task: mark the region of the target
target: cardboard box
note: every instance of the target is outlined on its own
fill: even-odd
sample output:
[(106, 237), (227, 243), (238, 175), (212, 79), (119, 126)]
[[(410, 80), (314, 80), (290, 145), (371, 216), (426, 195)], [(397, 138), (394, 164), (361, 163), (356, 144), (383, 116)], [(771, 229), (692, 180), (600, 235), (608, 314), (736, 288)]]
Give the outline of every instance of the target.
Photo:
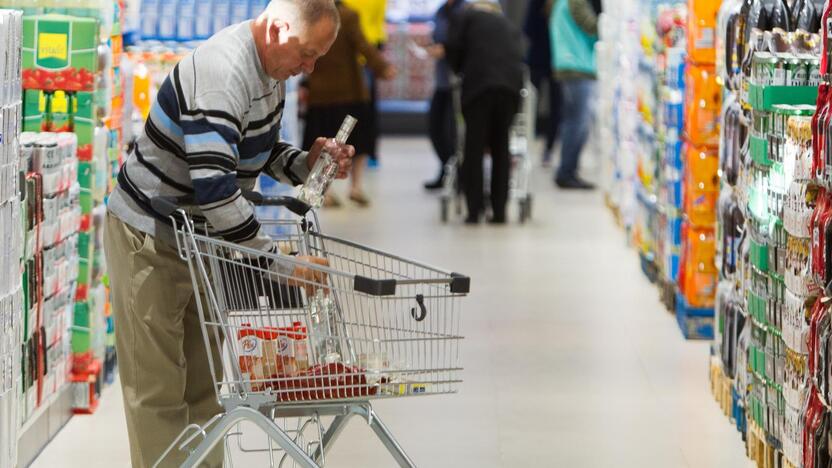
[(72, 106), (72, 116), (73, 130), (78, 138), (78, 158), (81, 160), (91, 160), (93, 153), (93, 145), (95, 134), (96, 108), (93, 93), (85, 92), (79, 92), (74, 95)]
[(23, 89), (83, 91), (92, 91), (95, 86), (95, 75), (98, 65), (98, 57), (97, 50), (99, 34), (99, 23), (97, 19), (51, 14), (25, 17), (23, 21)]

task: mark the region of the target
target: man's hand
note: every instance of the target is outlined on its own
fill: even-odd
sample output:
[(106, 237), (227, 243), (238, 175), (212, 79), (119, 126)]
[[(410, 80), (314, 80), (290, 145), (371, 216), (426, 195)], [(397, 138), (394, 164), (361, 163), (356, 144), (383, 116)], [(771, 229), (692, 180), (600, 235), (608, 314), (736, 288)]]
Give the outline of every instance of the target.
[(339, 165), (338, 179), (343, 179), (347, 177), (352, 166), (352, 159), (355, 155), (355, 148), (351, 145), (339, 145), (330, 139), (321, 137), (316, 139), (309, 152), (307, 160), (308, 168), (311, 170), (325, 146), (330, 153), (335, 159)]
[[(303, 287), (306, 289), (307, 295), (312, 295), (315, 289), (322, 287), (326, 287), (327, 283), (327, 274), (308, 266), (300, 265), (296, 265), (291, 278), (287, 282), (289, 285)], [(299, 256), (295, 259), (316, 265), (329, 266), (329, 262), (323, 258), (312, 256)]]
[(443, 44), (432, 44), (426, 48), (429, 56), (435, 59), (439, 59), (444, 58), (445, 54), (445, 49)]

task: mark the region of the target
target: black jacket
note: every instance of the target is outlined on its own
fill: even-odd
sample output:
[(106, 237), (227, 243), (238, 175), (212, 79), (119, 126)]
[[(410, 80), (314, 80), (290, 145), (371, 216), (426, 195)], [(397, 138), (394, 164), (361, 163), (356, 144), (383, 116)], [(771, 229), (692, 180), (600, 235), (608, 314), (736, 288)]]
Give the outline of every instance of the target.
[(462, 89), (462, 100), (463, 106), (481, 94), (495, 90), (504, 90), (518, 94), (523, 85), (524, 79), (523, 49), (521, 32), (501, 13), (469, 5), (452, 18), (447, 42), (445, 46), (448, 63), (455, 72), (463, 74)]

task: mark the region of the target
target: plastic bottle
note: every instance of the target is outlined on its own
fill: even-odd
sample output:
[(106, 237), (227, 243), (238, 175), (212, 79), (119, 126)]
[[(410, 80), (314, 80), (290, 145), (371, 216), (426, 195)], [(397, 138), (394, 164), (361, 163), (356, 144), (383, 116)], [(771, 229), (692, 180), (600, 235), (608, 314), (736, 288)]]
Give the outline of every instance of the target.
[(195, 11), (194, 33), (193, 35), (195, 40), (203, 40), (208, 38), (212, 35), (213, 21), (213, 4), (212, 0), (196, 0)]
[(213, 5), (213, 34), (216, 34), (230, 24), (231, 12), (231, 0), (214, 0)]
[(148, 117), (151, 105), (150, 92), (150, 85), (151, 81), (149, 71), (147, 67), (143, 61), (139, 61), (135, 66), (133, 73), (133, 101), (137, 113), (141, 116), (141, 120), (145, 121)]
[(176, 40), (180, 42), (187, 42), (193, 40), (194, 36), (194, 32), (196, 7), (196, 0), (179, 0), (178, 3), (176, 32)]
[(338, 171), (338, 163), (335, 159), (332, 154), (337, 145), (344, 145), (358, 120), (347, 114), (335, 138), (327, 141), (325, 146), (317, 160), (301, 190), (298, 199), (306, 203), (316, 209), (322, 206), (325, 192), (335, 177)]

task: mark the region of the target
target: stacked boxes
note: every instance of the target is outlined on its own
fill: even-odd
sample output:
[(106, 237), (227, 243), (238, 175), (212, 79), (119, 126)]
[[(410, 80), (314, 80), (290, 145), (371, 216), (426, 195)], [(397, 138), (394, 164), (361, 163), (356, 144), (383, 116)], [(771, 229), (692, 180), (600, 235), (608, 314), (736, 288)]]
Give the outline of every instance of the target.
[(715, 27), (720, 2), (713, 0), (688, 0), (687, 58), (685, 77), (685, 113), (682, 188), (683, 196), (683, 227), (676, 307), (677, 319), (687, 338), (712, 338), (713, 308), (718, 276), (715, 264), (716, 247), (715, 242), (716, 206), (719, 190), (718, 164), (719, 116), (721, 105), (721, 90), (715, 71)]
[[(20, 140), (23, 157), (30, 160), (27, 178), (28, 202), (27, 243), (32, 249), (26, 265), (28, 321), (27, 327), (31, 367), (29, 374), (36, 408), (64, 386), (70, 369), (69, 340), (70, 313), (73, 307), (77, 274), (77, 255), (78, 229), (80, 218), (79, 190), (77, 182), (77, 137), (70, 133), (23, 133)], [(27, 406), (28, 411), (35, 409)]]
[(658, 19), (664, 24), (672, 25), (662, 36), (658, 44), (657, 73), (659, 77), (658, 98), (657, 142), (659, 157), (658, 184), (660, 221), (657, 234), (657, 262), (660, 273), (659, 283), (662, 300), (668, 308), (673, 309), (679, 269), (683, 201), (682, 196), (682, 179), (684, 155), (683, 151), (685, 76), (686, 50), (685, 45), (687, 12), (683, 3), (673, 6), (659, 7)]
[(5, 247), (0, 254), (0, 468), (14, 468), (17, 463), (17, 444), (22, 383), (21, 356), (21, 339), (24, 331), (23, 316), (23, 293), (21, 279), (21, 260), (23, 256), (23, 245), (21, 215), (20, 177), (21, 165), (19, 149), (20, 120), (22, 111), (20, 73), (21, 48), (20, 39), (22, 19), (19, 13), (0, 9), (0, 243)]

